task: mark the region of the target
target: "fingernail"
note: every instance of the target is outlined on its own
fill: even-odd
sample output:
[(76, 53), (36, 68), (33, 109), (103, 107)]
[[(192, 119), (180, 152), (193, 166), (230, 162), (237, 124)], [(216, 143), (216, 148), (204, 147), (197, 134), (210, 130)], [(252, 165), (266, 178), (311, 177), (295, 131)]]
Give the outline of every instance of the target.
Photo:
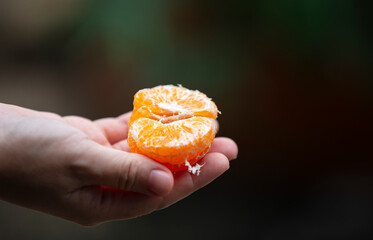
[(149, 177), (149, 181), (148, 188), (149, 191), (156, 195), (162, 196), (167, 194), (171, 189), (173, 181), (172, 176), (170, 176), (170, 174), (160, 170), (154, 170), (150, 173)]

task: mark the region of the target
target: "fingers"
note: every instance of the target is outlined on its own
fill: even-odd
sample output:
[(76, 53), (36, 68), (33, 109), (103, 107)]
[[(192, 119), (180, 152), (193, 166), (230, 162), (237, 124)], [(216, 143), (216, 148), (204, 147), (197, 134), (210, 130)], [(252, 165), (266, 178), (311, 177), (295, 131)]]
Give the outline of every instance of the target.
[[(83, 147), (85, 154), (82, 158), (81, 167), (88, 170), (84, 177), (84, 183), (87, 187), (80, 188), (68, 195), (70, 204), (76, 207), (77, 205), (85, 217), (77, 222), (84, 225), (93, 225), (105, 221), (117, 219), (127, 219), (147, 214), (155, 210), (167, 207), (186, 197), (209, 183), (225, 172), (229, 167), (229, 160), (225, 154), (231, 154), (230, 150), (224, 153), (218, 152), (210, 152), (198, 163), (203, 166), (199, 175), (195, 175), (185, 171), (179, 172), (174, 175), (165, 167), (152, 160), (141, 155), (121, 151), (90, 142), (89, 147)], [(214, 143), (218, 151), (226, 151), (219, 145), (224, 143), (231, 144), (230, 140), (222, 139)]]
[(226, 156), (220, 153), (208, 153), (198, 164), (204, 164), (199, 175), (195, 175), (185, 171), (175, 174), (174, 186), (171, 192), (166, 196), (165, 196), (160, 208), (166, 207), (184, 198), (192, 193), (197, 190), (203, 187), (215, 179), (226, 171), (229, 167), (229, 162)]
[(108, 187), (95, 185), (78, 189), (68, 195), (69, 205), (79, 213), (78, 217), (74, 216), (65, 216), (69, 219), (83, 225), (90, 226), (106, 221), (117, 219), (126, 219), (140, 216), (151, 212), (155, 210), (164, 208), (184, 198), (212, 181), (226, 171), (229, 167), (229, 161), (223, 154), (217, 153), (208, 153), (205, 158), (199, 162), (204, 165), (199, 175), (193, 175), (186, 171), (181, 172), (174, 175), (175, 179), (175, 183), (170, 193), (162, 197), (162, 196), (147, 195), (138, 193), (119, 190)]
[(237, 158), (238, 150), (237, 144), (231, 139), (230, 138), (222, 137), (218, 137), (216, 138), (215, 138), (211, 148), (209, 152), (218, 152), (223, 154), (230, 160)]
[(114, 144), (113, 147), (113, 148), (123, 151), (127, 152), (131, 152), (127, 142), (127, 139), (120, 141)]
[[(89, 141), (90, 145), (88, 150), (85, 151), (84, 155), (89, 166), (88, 168), (91, 172), (89, 179), (88, 185), (100, 184), (124, 190), (137, 192), (147, 194), (159, 195), (161, 196), (166, 194), (171, 190), (173, 183), (173, 177), (169, 170), (164, 166), (144, 156), (132, 153), (131, 154), (126, 140), (123, 140), (113, 145), (115, 149), (102, 146)], [(219, 161), (222, 156), (229, 160), (236, 158), (238, 151), (237, 146), (234, 141), (228, 138), (220, 137), (215, 139), (210, 151), (203, 161), (209, 161), (213, 152)], [(212, 169), (220, 165), (215, 163)], [(203, 167), (206, 169), (209, 167)]]
[(101, 130), (105, 135), (110, 144), (114, 144), (122, 140), (127, 138), (128, 134), (128, 121), (132, 113), (133, 112), (128, 112), (116, 118), (106, 118), (95, 120), (94, 122)]
[(173, 175), (166, 167), (142, 155), (120, 151), (112, 148), (102, 146), (93, 142), (89, 141), (88, 146), (84, 147), (84, 153), (81, 161), (75, 161), (78, 170), (83, 164), (83, 169), (85, 169), (84, 181), (84, 185), (103, 185), (123, 190), (152, 195), (163, 196), (171, 191), (173, 184)]
[(129, 120), (132, 114), (132, 111), (130, 111), (128, 112), (123, 114), (117, 117), (116, 119), (121, 122), (128, 123)]
[(181, 172), (174, 175), (175, 182), (170, 193), (162, 197), (161, 196), (147, 195), (119, 190), (101, 186), (91, 186), (79, 189), (68, 195), (68, 199), (72, 206), (78, 207), (77, 212), (81, 212), (80, 216), (86, 216), (83, 218), (69, 218), (80, 224), (90, 226), (106, 221), (117, 219), (126, 219), (140, 216), (169, 206), (186, 197), (197, 190), (203, 187), (225, 172), (229, 167), (229, 161), (223, 154), (217, 153), (208, 153), (205, 158), (199, 162), (204, 165), (199, 175), (194, 175), (186, 171)]
[(116, 119), (112, 118), (107, 118), (103, 119), (100, 119), (93, 122), (99, 127), (106, 137), (106, 138), (110, 144), (113, 144), (119, 141), (127, 138), (128, 134), (128, 127), (127, 123), (121, 122)]

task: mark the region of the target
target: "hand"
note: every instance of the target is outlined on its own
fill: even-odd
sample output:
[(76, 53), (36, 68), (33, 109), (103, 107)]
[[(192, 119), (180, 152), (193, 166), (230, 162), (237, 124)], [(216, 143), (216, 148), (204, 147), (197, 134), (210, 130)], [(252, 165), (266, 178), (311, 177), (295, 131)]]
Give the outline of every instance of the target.
[(210, 151), (201, 161), (204, 165), (199, 176), (193, 175), (186, 171), (174, 175), (164, 166), (144, 156), (130, 152), (126, 141), (128, 129), (127, 123), (131, 113), (127, 113), (116, 118), (107, 118), (94, 121), (74, 116), (62, 117), (52, 113), (40, 112), (5, 104), (0, 104), (0, 199), (29, 208), (37, 210), (88, 226), (111, 220), (137, 217), (166, 207), (187, 196), (210, 182), (229, 168), (229, 161), (237, 156), (237, 145), (229, 138), (216, 138)]

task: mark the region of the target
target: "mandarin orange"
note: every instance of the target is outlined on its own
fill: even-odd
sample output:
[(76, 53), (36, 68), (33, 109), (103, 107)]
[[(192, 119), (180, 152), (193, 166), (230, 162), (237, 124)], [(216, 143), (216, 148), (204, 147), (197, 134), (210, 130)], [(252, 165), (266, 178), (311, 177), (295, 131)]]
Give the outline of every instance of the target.
[(191, 171), (196, 172), (196, 166), (198, 175), (200, 167), (195, 163), (199, 160), (207, 153), (211, 146), (216, 133), (215, 119), (217, 118), (218, 111), (215, 103), (204, 94), (198, 91), (193, 91), (180, 86), (166, 85), (141, 90), (135, 94), (133, 112), (129, 122), (128, 144), (132, 152), (142, 154), (165, 165), (173, 172), (189, 169)]

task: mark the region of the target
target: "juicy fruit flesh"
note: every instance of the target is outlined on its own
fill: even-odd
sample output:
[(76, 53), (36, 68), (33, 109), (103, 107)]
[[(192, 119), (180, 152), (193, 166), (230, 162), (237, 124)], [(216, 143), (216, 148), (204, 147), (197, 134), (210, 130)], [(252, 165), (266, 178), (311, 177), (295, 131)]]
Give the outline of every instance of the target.
[(197, 91), (192, 91), (185, 88), (167, 85), (168, 86), (159, 86), (154, 88), (141, 90), (135, 95), (133, 113), (129, 122), (129, 128), (128, 143), (131, 151), (145, 155), (167, 166), (173, 171), (177, 171), (185, 169), (194, 164), (206, 154), (210, 148), (215, 136), (215, 123), (213, 119), (216, 119), (218, 111), (215, 104), (205, 95)]
[(140, 91), (135, 95), (134, 104), (134, 110), (138, 109), (145, 106), (154, 114), (161, 116), (168, 116), (177, 115), (181, 113), (192, 113), (196, 116), (202, 116), (211, 118), (216, 119), (217, 115), (217, 109), (215, 104), (204, 94), (198, 91), (192, 91), (185, 88), (166, 85), (168, 86), (161, 86), (149, 89), (145, 89)]

